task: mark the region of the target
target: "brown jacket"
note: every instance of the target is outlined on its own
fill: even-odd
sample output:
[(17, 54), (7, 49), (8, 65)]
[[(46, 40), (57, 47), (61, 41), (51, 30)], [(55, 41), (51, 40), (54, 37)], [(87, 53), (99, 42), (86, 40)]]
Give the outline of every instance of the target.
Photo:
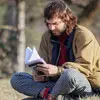
[[(62, 65), (62, 67), (68, 67), (66, 68), (71, 67), (77, 69), (82, 73), (85, 74), (88, 79), (93, 87), (100, 87), (100, 47), (97, 41), (92, 32), (91, 32), (86, 28), (82, 26), (77, 25), (73, 41), (73, 45), (72, 45), (75, 58), (75, 61), (73, 62), (67, 62)], [(42, 58), (48, 63), (51, 63), (52, 48), (53, 46), (50, 41), (51, 34), (49, 32), (45, 33), (42, 37), (42, 39), (40, 44), (39, 53)]]

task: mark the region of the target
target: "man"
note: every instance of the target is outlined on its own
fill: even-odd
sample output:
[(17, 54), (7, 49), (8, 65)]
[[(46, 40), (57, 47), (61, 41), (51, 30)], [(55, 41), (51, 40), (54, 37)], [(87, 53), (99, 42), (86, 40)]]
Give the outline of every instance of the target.
[(91, 94), (92, 92), (92, 87), (96, 88), (100, 87), (100, 47), (97, 41), (92, 33), (86, 28), (82, 26), (77, 25), (77, 19), (72, 13), (71, 9), (62, 1), (55, 1), (53, 2), (48, 4), (44, 10), (44, 14), (45, 22), (48, 28), (48, 30), (42, 37), (41, 43), (40, 44), (39, 53), (42, 58), (48, 63), (46, 64), (37, 64), (37, 66), (36, 70), (39, 71), (43, 72), (46, 76), (38, 75), (37, 76), (36, 72), (33, 72), (33, 76), (30, 75), (26, 73), (16, 73), (12, 76), (11, 83), (13, 88), (22, 93), (27, 95), (32, 96), (35, 98), (42, 97), (40, 98), (44, 98), (47, 100), (56, 100), (56, 99), (59, 95), (63, 95), (72, 97), (73, 98), (81, 96), (85, 96)]

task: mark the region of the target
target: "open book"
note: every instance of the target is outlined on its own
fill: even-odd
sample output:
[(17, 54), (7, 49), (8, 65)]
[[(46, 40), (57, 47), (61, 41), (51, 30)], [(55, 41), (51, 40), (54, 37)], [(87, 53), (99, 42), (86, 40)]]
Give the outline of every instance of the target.
[(35, 47), (34, 46), (32, 50), (29, 46), (28, 48), (27, 46), (26, 50), (25, 54), (26, 52), (25, 57), (25, 64), (29, 66), (29, 67), (33, 66), (32, 67), (37, 64), (47, 63), (39, 56), (39, 55)]

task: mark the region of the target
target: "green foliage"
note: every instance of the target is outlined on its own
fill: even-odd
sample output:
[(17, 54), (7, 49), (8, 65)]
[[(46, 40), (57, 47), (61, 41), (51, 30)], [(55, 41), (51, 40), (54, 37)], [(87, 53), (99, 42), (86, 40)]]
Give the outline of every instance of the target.
[(0, 5), (0, 25), (3, 24), (4, 18), (7, 8), (7, 4), (2, 4), (4, 5)]
[[(0, 25), (2, 25), (4, 21), (4, 17), (7, 9), (7, 4), (2, 4), (4, 5), (0, 5)], [(6, 52), (6, 48), (7, 49), (5, 45), (0, 38), (0, 60), (5, 59), (3, 58), (7, 55), (3, 52)], [(0, 33), (1, 35), (1, 30)], [(1, 28), (0, 27), (0, 29), (1, 29)]]
[(26, 27), (25, 34), (26, 32), (26, 48), (28, 46), (32, 48), (34, 46), (36, 46), (37, 49), (39, 47), (39, 43), (41, 39), (41, 34), (37, 32), (37, 31), (33, 25), (33, 28)]
[(26, 8), (26, 27), (25, 31), (26, 35), (26, 46), (34, 47), (32, 46), (35, 45), (38, 50), (40, 39), (41, 41), (41, 36), (44, 32), (45, 29), (41, 27), (45, 26), (44, 25), (43, 22), (41, 24), (41, 19), (43, 21), (43, 8), (45, 7), (46, 1), (47, 0), (30, 0), (30, 3), (29, 0), (26, 0), (26, 5), (27, 3)]

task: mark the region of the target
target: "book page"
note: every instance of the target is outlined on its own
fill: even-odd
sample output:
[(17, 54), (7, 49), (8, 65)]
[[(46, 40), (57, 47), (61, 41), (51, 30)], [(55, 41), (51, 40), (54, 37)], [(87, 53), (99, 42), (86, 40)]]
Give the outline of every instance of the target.
[(40, 59), (40, 57), (37, 52), (35, 47), (33, 47), (32, 54), (29, 60), (29, 62), (34, 61), (32, 60)]
[[(25, 51), (30, 54), (27, 54), (28, 56), (25, 57), (28, 57), (26, 59), (28, 59), (28, 60), (26, 60), (26, 64), (30, 65), (30, 64), (37, 64), (37, 63), (47, 63), (39, 55), (35, 47), (34, 46), (32, 52), (30, 53), (29, 51)], [(29, 47), (28, 50), (29, 50)], [(30, 55), (31, 54), (31, 56)], [(27, 48), (26, 48), (27, 49)]]
[(30, 58), (32, 54), (32, 49), (29, 47), (27, 47), (25, 53), (25, 64), (27, 64), (29, 59), (30, 59)]

